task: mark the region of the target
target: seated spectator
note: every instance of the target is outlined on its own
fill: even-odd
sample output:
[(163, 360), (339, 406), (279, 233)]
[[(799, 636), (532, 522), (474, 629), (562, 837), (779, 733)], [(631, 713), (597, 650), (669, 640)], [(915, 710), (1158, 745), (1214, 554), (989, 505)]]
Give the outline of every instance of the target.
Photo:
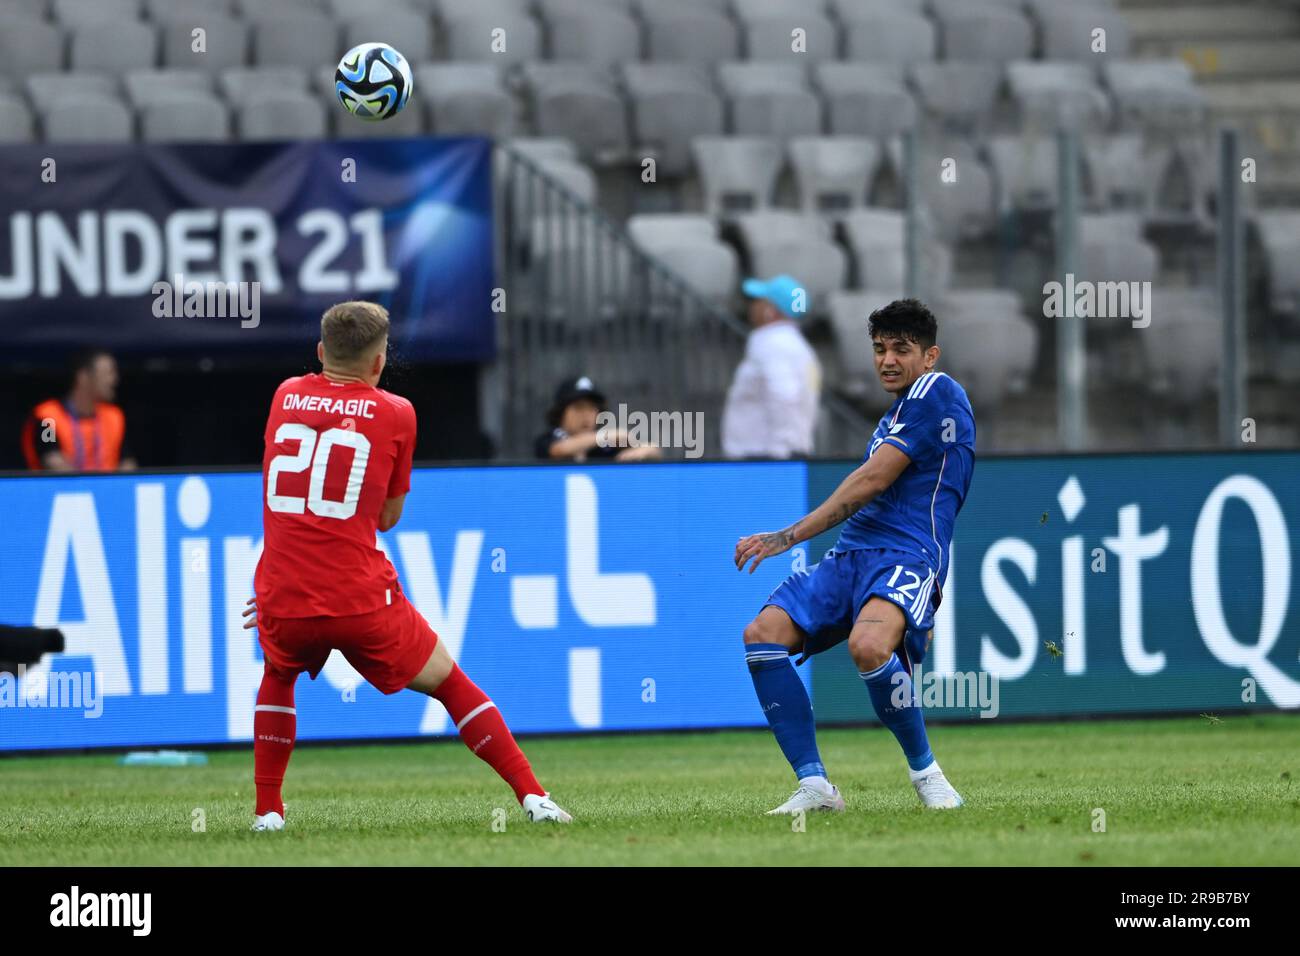
[(127, 450), (124, 413), (113, 402), (118, 381), (117, 365), (112, 355), (102, 349), (89, 349), (75, 356), (71, 369), (70, 391), (65, 397), (49, 399), (37, 405), (23, 428), (21, 442), (28, 467), (35, 471), (77, 471), (100, 472), (135, 469), (137, 463)]
[(624, 431), (597, 428), (598, 415), (607, 408), (605, 396), (597, 390), (590, 378), (584, 376), (562, 382), (557, 390), (554, 402), (548, 413), (550, 431), (538, 437), (535, 447), (536, 457), (544, 459), (581, 462), (589, 460), (642, 461), (661, 458), (661, 449), (652, 445), (632, 445)]

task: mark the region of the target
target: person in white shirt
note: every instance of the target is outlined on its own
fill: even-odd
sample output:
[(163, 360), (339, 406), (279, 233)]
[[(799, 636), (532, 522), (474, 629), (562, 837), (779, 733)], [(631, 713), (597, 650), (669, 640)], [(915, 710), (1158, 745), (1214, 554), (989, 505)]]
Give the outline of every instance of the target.
[(729, 388), (722, 423), (722, 445), (724, 455), (731, 458), (783, 458), (808, 456), (812, 453), (822, 379), (820, 364), (795, 323), (806, 311), (807, 293), (792, 276), (779, 275), (767, 280), (747, 279), (741, 289), (748, 298), (748, 320), (753, 327), (747, 339), (745, 353)]

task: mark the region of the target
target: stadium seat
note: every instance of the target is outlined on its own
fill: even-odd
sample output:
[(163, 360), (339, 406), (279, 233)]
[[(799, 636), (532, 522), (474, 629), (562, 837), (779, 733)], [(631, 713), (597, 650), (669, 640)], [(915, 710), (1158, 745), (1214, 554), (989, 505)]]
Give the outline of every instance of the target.
[(917, 118), (916, 104), (904, 83), (902, 65), (854, 63), (822, 63), (813, 66), (813, 78), (825, 101), (829, 132), (834, 135), (865, 136), (881, 139), (888, 139), (916, 126)]
[(327, 17), (312, 13), (282, 12), (267, 10), (257, 17), (252, 31), (253, 63), (264, 66), (297, 66), (308, 69), (323, 63), (337, 62), (339, 55), (339, 31), (336, 23)]
[(879, 145), (871, 139), (860, 137), (807, 137), (791, 139), (787, 145), (788, 154), (794, 171), (801, 209), (806, 213), (840, 212), (867, 204), (869, 191), (881, 154)]
[(1166, 132), (1179, 132), (1199, 125), (1204, 118), (1205, 104), (1203, 95), (1196, 87), (1190, 67), (1180, 59), (1159, 61), (1123, 62), (1108, 61), (1103, 67), (1103, 78), (1115, 101), (1118, 124), (1122, 130), (1146, 130)]
[(540, 136), (557, 136), (574, 141), (582, 158), (597, 162), (616, 160), (626, 155), (628, 144), (627, 119), (625, 105), (614, 84), (601, 70), (586, 64), (550, 64), (534, 63), (526, 65), (524, 74), (537, 131)]
[(1081, 243), (1103, 242), (1116, 237), (1129, 241), (1141, 241), (1143, 234), (1143, 226), (1141, 216), (1132, 212), (1107, 212), (1103, 213), (1082, 214), (1079, 218), (1079, 238)]
[(381, 121), (367, 121), (350, 115), (341, 105), (332, 91), (321, 99), (327, 116), (332, 118), (334, 137), (338, 139), (391, 139), (424, 136), (427, 132), (426, 113), (417, 106), (409, 106), (396, 115)]
[(922, 63), (911, 66), (911, 76), (924, 109), (938, 121), (941, 126), (966, 133), (978, 133), (988, 126), (1001, 84), (1002, 69), (995, 63), (946, 62)]
[(539, 165), (554, 161), (578, 161), (578, 151), (573, 142), (561, 137), (518, 137), (510, 140), (505, 144), (508, 148), (520, 154)]
[(132, 70), (125, 75), (123, 83), (128, 99), (137, 110), (144, 104), (162, 99), (197, 95), (210, 96), (215, 91), (211, 74), (196, 70), (149, 69), (145, 70)]
[(551, 14), (545, 19), (548, 56), (553, 60), (608, 64), (639, 60), (641, 56), (641, 38), (638, 23), (630, 15), (612, 10), (593, 10), (589, 8), (584, 12), (572, 11)]
[(222, 142), (231, 139), (229, 111), (216, 96), (204, 97), (197, 96), (190, 98), (157, 100), (144, 104), (140, 111), (141, 138), (147, 142)]
[(1083, 155), (1091, 180), (1094, 203), (1102, 208), (1121, 209), (1149, 209), (1153, 203), (1153, 187), (1150, 180), (1142, 135), (1136, 133), (1126, 133), (1112, 136), (1094, 135), (1083, 139)]
[(1099, 283), (1108, 282), (1155, 282), (1159, 273), (1159, 256), (1154, 246), (1140, 238), (1136, 240), (1112, 235), (1097, 241), (1081, 241), (1079, 263), (1075, 280)]
[(740, 41), (736, 23), (718, 11), (702, 8), (676, 0), (656, 0), (642, 7), (647, 60), (709, 64), (734, 60), (740, 56)]
[[(935, 137), (924, 139), (921, 144), (920, 168), (925, 172), (919, 177), (921, 199), (937, 235), (972, 239), (987, 235), (994, 225), (994, 188), (992, 176), (976, 152), (973, 142), (966, 138)], [(886, 145), (892, 168), (902, 177), (904, 169), (903, 148), (901, 141), (893, 140)], [(951, 182), (939, 175), (943, 163), (952, 159), (955, 179)]]
[[(863, 288), (902, 288), (906, 281), (905, 215), (900, 211), (874, 208), (851, 210), (842, 217), (841, 223), (853, 259), (856, 284)], [(921, 244), (922, 261), (918, 276), (918, 292), (924, 300), (935, 298), (946, 290), (951, 282), (952, 256), (947, 247), (930, 239), (923, 233)]]
[(935, 59), (937, 49), (937, 37), (934, 24), (923, 16), (902, 6), (870, 7), (854, 13), (852, 17), (844, 16), (845, 44), (845, 60), (874, 64), (888, 63), (907, 64)]
[(49, 0), (0, 0), (0, 19), (9, 16), (20, 16), (27, 19), (34, 19), (39, 20), (47, 18), (50, 12)]
[(55, 18), (68, 28), (75, 28), (91, 23), (120, 22), (137, 19), (140, 14), (140, 0), (53, 0), (53, 10)]
[(1075, 129), (1096, 133), (1105, 129), (1110, 119), (1110, 102), (1100, 88), (1095, 84), (1093, 72), (1081, 64), (1032, 61), (1020, 61), (1007, 64), (1007, 78), (1009, 91), (1018, 108), (1021, 127), (1040, 130)]
[(1031, 22), (1010, 7), (1004, 9), (964, 0), (935, 0), (933, 6), (940, 28), (944, 60), (950, 61), (986, 61), (1005, 62), (1027, 58), (1032, 55), (1034, 37)]
[(718, 240), (716, 225), (709, 217), (694, 214), (645, 214), (631, 216), (626, 224), (629, 234), (636, 244), (684, 280), (689, 287), (716, 305), (725, 305), (735, 293), (739, 280), (739, 262), (734, 248)]
[(723, 102), (715, 91), (704, 67), (686, 63), (628, 63), (622, 68), (623, 82), (630, 104), (632, 132), (635, 151), (656, 156), (659, 172), (668, 175), (678, 175), (688, 172), (692, 163), (690, 144), (694, 137), (723, 134), (725, 118)]
[(698, 137), (692, 143), (692, 151), (703, 191), (705, 212), (714, 216), (735, 210), (761, 209), (769, 207), (777, 178), (784, 164), (783, 149), (780, 141), (768, 138), (750, 137)]
[[(772, 13), (744, 20), (742, 24), (747, 59), (757, 61), (786, 61), (800, 64), (839, 59), (838, 31), (829, 19), (814, 13), (808, 6), (801, 4), (783, 14)], [(803, 32), (797, 36), (800, 42), (796, 50), (796, 29)]]
[[(204, 13), (192, 19), (184, 18), (169, 19), (162, 23), (162, 66), (167, 67), (206, 70), (213, 73), (223, 70), (242, 66), (248, 62), (249, 26), (246, 22), (215, 14)], [(203, 49), (196, 52), (194, 31), (200, 28), (204, 31), (202, 37)]]
[(941, 331), (944, 369), (961, 382), (977, 412), (996, 409), (1009, 395), (1022, 392), (1026, 386), (1037, 356), (1039, 333), (1036, 325), (1024, 317), (1016, 294), (999, 289), (952, 290), (941, 302), (939, 310), (943, 317)]
[(505, 139), (519, 132), (516, 102), (502, 84), (499, 68), (490, 63), (429, 63), (416, 68), (416, 88), (422, 101), (426, 106), (431, 132), (437, 135), (482, 135), (497, 139)]
[[(1125, 59), (1130, 55), (1131, 40), (1128, 22), (1120, 12), (1097, 5), (1057, 3), (1042, 3), (1034, 7), (1034, 12), (1039, 21), (1042, 40), (1042, 56), (1048, 60), (1077, 62), (1095, 70), (1108, 62)], [(1105, 30), (1105, 52), (1094, 49), (1094, 30)]]
[[(526, 12), (483, 4), (449, 12), (444, 8), (444, 28), (448, 57), (453, 60), (491, 60), (498, 63), (509, 64), (538, 60), (542, 55), (542, 33), (539, 23)], [(499, 50), (492, 49), (497, 37), (503, 45)]]
[(16, 96), (0, 92), (0, 143), (12, 144), (33, 142), (35, 136), (35, 127), (32, 115), (23, 101)]
[(91, 98), (57, 99), (43, 112), (44, 137), (48, 142), (64, 143), (77, 142), (110, 143), (130, 142), (133, 138), (133, 117), (128, 107), (116, 99)]
[(1052, 136), (1034, 135), (1025, 136), (1004, 135), (991, 138), (985, 146), (994, 175), (998, 211), (1005, 214), (1014, 211), (1043, 210), (1056, 208), (1059, 178), (1056, 138)]
[(718, 65), (718, 81), (728, 99), (729, 131), (735, 136), (765, 136), (785, 138), (793, 136), (819, 135), (822, 131), (820, 101), (807, 85), (804, 69), (797, 64), (734, 62)]
[(216, 15), (230, 17), (234, 15), (235, 7), (233, 0), (144, 0), (143, 8), (147, 17), (160, 23), (164, 23), (174, 20), (191, 20), (200, 19), (208, 15)]
[(709, 216), (693, 213), (661, 213), (657, 214), (638, 214), (630, 216), (625, 225), (633, 240), (639, 245), (646, 248), (659, 248), (681, 242), (717, 240), (717, 223)]
[(422, 0), (426, 5), (431, 3), (439, 18), (445, 21), (471, 16), (488, 15), (495, 17), (499, 15), (512, 15), (527, 16), (533, 7), (533, 0)]
[(796, 276), (807, 293), (809, 314), (820, 314), (826, 307), (826, 297), (832, 292), (846, 287), (848, 278), (848, 260), (844, 251), (833, 239), (829, 223), (821, 217), (790, 210), (767, 209), (737, 215), (735, 221), (746, 255), (749, 274), (767, 276), (785, 273)]
[(431, 60), (434, 55), (434, 43), (430, 18), (410, 10), (391, 7), (377, 9), (362, 9), (343, 16), (343, 51), (367, 42), (385, 42), (399, 50), (410, 64)]
[(218, 79), (218, 86), (225, 99), (234, 109), (243, 109), (245, 104), (254, 102), (271, 90), (304, 92), (308, 91), (308, 76), (305, 70), (294, 67), (264, 67), (260, 68), (235, 68), (223, 70)]
[(1159, 288), (1153, 295), (1151, 323), (1138, 337), (1155, 384), (1167, 390), (1176, 401), (1188, 404), (1217, 389), (1221, 336), (1220, 306), (1214, 291), (1202, 289), (1175, 289)]
[(73, 71), (99, 71), (118, 74), (131, 70), (155, 66), (158, 60), (158, 35), (152, 24), (134, 21), (110, 22), (106, 21), (81, 26), (72, 31), (70, 65)]
[(118, 99), (118, 83), (115, 77), (95, 72), (61, 73), (36, 73), (28, 77), (24, 85), (27, 94), (39, 114), (44, 114), (54, 103), (64, 100), (95, 99)]
[(63, 33), (56, 25), (21, 16), (0, 15), (0, 74), (9, 76), (15, 79), (23, 79), (34, 72), (61, 69), (65, 62)]
[(861, 17), (870, 17), (883, 13), (904, 12), (919, 16), (923, 14), (927, 0), (828, 0), (827, 7), (832, 14), (843, 23), (850, 23)]
[(328, 130), (325, 108), (317, 98), (305, 93), (290, 91), (273, 91), (258, 102), (256, 109), (241, 111), (236, 115), (238, 137), (245, 141), (313, 140), (326, 138)]
[(1263, 254), (1269, 305), (1274, 311), (1292, 316), (1300, 315), (1300, 212), (1292, 210), (1269, 210), (1255, 213), (1251, 218), (1253, 228)]

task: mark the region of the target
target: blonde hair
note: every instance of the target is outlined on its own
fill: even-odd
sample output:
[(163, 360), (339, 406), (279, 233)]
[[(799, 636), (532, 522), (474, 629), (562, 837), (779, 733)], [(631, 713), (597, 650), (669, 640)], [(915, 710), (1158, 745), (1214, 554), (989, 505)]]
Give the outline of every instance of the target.
[(333, 362), (352, 363), (360, 359), (377, 343), (388, 335), (390, 326), (388, 312), (381, 306), (367, 301), (349, 301), (334, 305), (323, 314), (321, 321), (321, 338), (326, 356)]

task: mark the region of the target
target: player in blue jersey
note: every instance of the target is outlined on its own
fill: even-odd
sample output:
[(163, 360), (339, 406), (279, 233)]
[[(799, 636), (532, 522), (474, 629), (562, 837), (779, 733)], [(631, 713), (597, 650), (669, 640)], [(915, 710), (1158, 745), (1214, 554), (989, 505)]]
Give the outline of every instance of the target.
[(761, 562), (846, 521), (835, 546), (817, 565), (789, 576), (773, 593), (744, 632), (746, 659), (762, 709), (781, 748), (800, 782), (795, 794), (771, 814), (844, 809), (844, 799), (828, 779), (817, 746), (810, 698), (788, 657), (800, 652), (800, 662), (845, 640), (877, 714), (902, 746), (917, 793), (928, 808), (955, 808), (964, 802), (943, 774), (930, 749), (922, 713), (911, 682), (912, 665), (924, 658), (946, 574), (954, 522), (968, 491), (974, 467), (975, 424), (966, 392), (954, 379), (934, 369), (939, 357), (936, 318), (916, 299), (902, 299), (873, 312), (868, 323), (879, 381), (896, 399), (875, 429), (864, 460), (817, 509), (783, 530), (743, 537), (736, 546), (735, 567), (753, 572)]

